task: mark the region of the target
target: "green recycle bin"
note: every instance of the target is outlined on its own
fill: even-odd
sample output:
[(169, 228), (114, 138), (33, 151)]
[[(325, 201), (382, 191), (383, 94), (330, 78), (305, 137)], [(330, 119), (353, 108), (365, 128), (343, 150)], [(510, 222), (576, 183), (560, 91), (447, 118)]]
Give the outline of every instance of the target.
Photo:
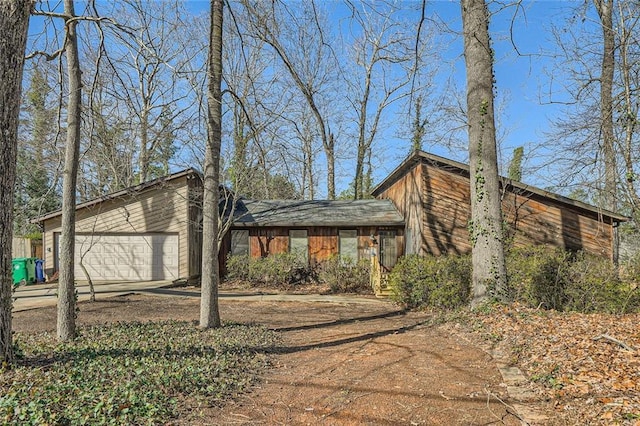
[(12, 260), (13, 282), (14, 286), (22, 284), (32, 284), (36, 282), (35, 265), (36, 267), (36, 258), (16, 258)]

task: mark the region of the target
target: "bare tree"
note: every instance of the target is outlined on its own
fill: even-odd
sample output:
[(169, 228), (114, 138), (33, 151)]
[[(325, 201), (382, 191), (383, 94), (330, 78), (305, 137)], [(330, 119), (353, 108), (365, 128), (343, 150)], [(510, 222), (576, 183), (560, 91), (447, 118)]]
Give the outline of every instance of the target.
[(603, 206), (608, 209), (614, 211), (617, 205), (617, 179), (613, 112), (613, 87), (615, 67), (615, 34), (613, 26), (613, 0), (593, 0), (599, 15), (602, 29), (603, 48), (600, 81), (600, 123), (602, 135), (602, 151), (604, 159), (604, 177)]
[[(270, 46), (283, 65), (286, 72), (299, 92), (303, 100), (308, 106), (316, 123), (316, 128), (321, 141), (327, 164), (327, 190), (328, 198), (332, 199), (336, 197), (335, 177), (336, 155), (336, 136), (332, 130), (329, 114), (327, 87), (334, 81), (337, 64), (321, 22), (321, 17), (314, 0), (300, 4), (301, 10), (292, 13), (284, 3), (274, 2), (272, 8), (260, 7), (248, 1), (243, 1), (250, 20), (252, 35)], [(285, 26), (278, 18), (278, 10), (277, 5), (289, 19)]]
[(200, 319), (200, 327), (204, 328), (219, 327), (221, 324), (218, 303), (219, 270), (218, 257), (218, 234), (219, 222), (218, 205), (220, 197), (219, 185), (220, 181), (219, 177), (221, 142), (222, 100), (221, 84), (222, 80), (222, 56), (223, 0), (211, 0), (210, 14), (211, 18), (209, 43), (208, 102), (208, 135), (205, 153), (203, 196), (203, 233), (201, 296)]
[[(178, 71), (188, 54), (176, 41), (185, 24), (180, 22), (181, 2), (147, 2), (140, 0), (124, 0), (113, 18), (118, 20), (118, 26), (110, 26), (109, 37), (117, 47), (112, 46), (107, 63), (110, 67), (111, 80), (115, 87), (110, 94), (128, 114), (131, 119), (132, 135), (137, 145), (135, 150), (137, 154), (137, 179), (140, 183), (168, 172), (161, 165), (175, 154), (173, 144), (178, 134), (188, 123), (187, 113), (192, 109), (189, 101), (190, 91), (181, 84), (182, 79)], [(154, 166), (159, 167), (157, 171), (152, 170)]]
[(496, 147), (496, 135), (494, 118), (493, 69), (493, 57), (489, 34), (489, 18), (487, 6), (484, 0), (465, 0), (461, 1), (467, 84), (467, 108), (469, 143), (471, 214), (470, 233), (472, 248), (472, 306), (476, 306), (488, 298), (488, 286), (494, 286), (497, 298), (504, 298), (504, 290), (506, 286), (506, 271), (504, 255), (501, 206)]
[(414, 69), (413, 52), (414, 37), (404, 30), (406, 24), (394, 20), (395, 6), (390, 5), (383, 10), (381, 4), (371, 5), (364, 2), (357, 5), (348, 1), (352, 14), (352, 21), (359, 35), (353, 44), (354, 66), (353, 72), (347, 72), (345, 77), (352, 90), (347, 96), (357, 118), (357, 142), (354, 184), (354, 199), (362, 199), (370, 191), (370, 164), (369, 172), (365, 172), (366, 161), (371, 155), (372, 146), (377, 136), (383, 113), (392, 105), (410, 93), (410, 86)]
[(80, 145), (82, 90), (81, 71), (78, 50), (78, 44), (76, 28), (78, 21), (75, 13), (74, 0), (64, 0), (65, 27), (66, 31), (64, 47), (66, 54), (68, 82), (67, 125), (67, 134), (63, 175), (62, 222), (61, 226), (60, 247), (58, 298), (57, 335), (60, 340), (66, 341), (75, 338), (76, 333), (75, 318), (76, 301), (74, 275), (75, 227), (76, 190)]
[(0, 90), (2, 109), (0, 117), (0, 127), (2, 131), (2, 146), (0, 162), (0, 243), (2, 272), (0, 278), (0, 367), (13, 364), (12, 321), (12, 292), (13, 288), (12, 269), (12, 248), (14, 191), (16, 178), (17, 137), (25, 52), (30, 12), (33, 4), (32, 0), (1, 0), (0, 5), (0, 63), (0, 80), (2, 84)]
[(624, 169), (625, 193), (631, 214), (635, 217), (640, 207), (640, 198), (636, 187), (637, 175), (636, 169), (637, 159), (637, 141), (638, 119), (640, 104), (637, 100), (637, 94), (640, 89), (640, 70), (638, 61), (632, 58), (639, 53), (637, 48), (640, 44), (638, 36), (638, 26), (640, 22), (640, 6), (635, 2), (628, 2), (618, 1), (619, 31), (619, 70), (621, 89), (621, 98), (617, 103), (620, 114), (618, 120), (622, 126), (620, 147)]

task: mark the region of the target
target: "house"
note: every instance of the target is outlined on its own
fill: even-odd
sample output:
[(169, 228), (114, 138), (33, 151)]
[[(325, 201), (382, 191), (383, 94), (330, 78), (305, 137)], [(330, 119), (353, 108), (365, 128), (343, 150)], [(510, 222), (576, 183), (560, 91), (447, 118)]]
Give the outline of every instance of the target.
[(381, 266), (389, 271), (404, 252), (404, 219), (390, 200), (371, 199), (363, 200), (253, 200), (239, 199), (236, 203), (233, 223), (221, 246), (221, 259), (226, 259), (228, 255), (248, 255), (253, 258), (291, 251), (297, 251), (311, 263), (317, 263), (336, 255), (348, 256), (354, 260), (369, 259), (368, 249), (373, 245), (378, 245)]
[[(378, 259), (372, 264), (379, 273), (379, 288), (384, 290), (384, 276), (404, 253), (430, 254), (469, 253), (471, 246), (467, 227), (470, 219), (469, 167), (464, 164), (421, 151), (415, 151), (373, 190), (374, 200), (235, 200), (234, 208), (222, 208), (233, 220), (221, 243), (219, 259), (222, 273), (228, 255), (244, 254), (254, 258), (296, 250), (312, 264), (339, 254), (356, 259), (370, 258), (372, 251)], [(86, 277), (83, 266), (93, 280), (115, 281), (170, 280), (200, 275), (202, 255), (202, 177), (196, 170), (189, 169), (79, 204), (76, 209), (75, 276), (79, 279)], [(502, 205), (509, 241), (516, 245), (543, 244), (588, 252), (616, 260), (617, 225), (629, 219), (624, 216), (521, 183), (502, 178)], [(46, 274), (50, 276), (58, 270), (61, 211), (33, 219), (43, 228), (43, 246)], [(221, 201), (229, 199), (230, 192), (221, 190)]]
[[(437, 255), (450, 253), (461, 254), (471, 252), (468, 224), (470, 219), (470, 174), (468, 165), (416, 150), (371, 192), (377, 199), (390, 199), (406, 220), (405, 241), (405, 252)], [(501, 178), (503, 219), (507, 225), (508, 239), (516, 246), (528, 244), (543, 244), (560, 247), (570, 250), (580, 250), (615, 260), (617, 248), (617, 226), (628, 219), (627, 217), (549, 192), (523, 183)]]
[[(75, 269), (74, 274), (77, 279), (87, 279), (82, 267), (83, 265), (93, 281), (125, 281), (170, 280), (199, 274), (201, 266), (201, 216), (202, 180), (200, 174), (193, 169), (188, 169), (79, 204), (76, 208)], [(45, 273), (51, 277), (59, 268), (59, 243), (61, 227), (61, 211), (57, 211), (32, 220), (41, 225), (43, 232), (43, 245)]]

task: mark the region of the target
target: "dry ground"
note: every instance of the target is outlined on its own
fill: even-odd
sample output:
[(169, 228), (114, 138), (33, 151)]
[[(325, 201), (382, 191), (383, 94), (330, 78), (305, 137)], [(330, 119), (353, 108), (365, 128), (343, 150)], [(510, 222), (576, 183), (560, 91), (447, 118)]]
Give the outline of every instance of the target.
[[(220, 306), (223, 321), (261, 324), (280, 332), (283, 341), (272, 356), (272, 367), (252, 391), (222, 405), (195, 407), (186, 410), (179, 424), (239, 424), (414, 425), (457, 425), (522, 424), (513, 410), (500, 374), (493, 359), (484, 351), (459, 334), (435, 323), (435, 316), (425, 313), (404, 313), (391, 303), (378, 304), (232, 301), (221, 299)], [(134, 294), (101, 299), (93, 303), (80, 303), (78, 324), (91, 324), (117, 321), (175, 319), (196, 321), (199, 315), (199, 297), (186, 289), (177, 291), (172, 297)], [(13, 326), (18, 333), (55, 330), (55, 307), (47, 307), (14, 313)]]

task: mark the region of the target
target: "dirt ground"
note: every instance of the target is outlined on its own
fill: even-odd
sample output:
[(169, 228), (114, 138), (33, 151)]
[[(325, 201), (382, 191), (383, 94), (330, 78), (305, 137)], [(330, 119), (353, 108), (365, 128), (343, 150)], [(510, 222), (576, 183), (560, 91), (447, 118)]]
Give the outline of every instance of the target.
[[(362, 304), (348, 303), (232, 301), (221, 299), (220, 310), (223, 321), (261, 324), (280, 333), (283, 342), (272, 357), (272, 366), (252, 391), (223, 404), (189, 410), (178, 424), (209, 425), (261, 424), (392, 425), (460, 425), (521, 424), (513, 410), (500, 374), (489, 355), (460, 336), (434, 323), (434, 316), (422, 313), (404, 313), (391, 303)], [(101, 299), (93, 303), (80, 303), (78, 324), (97, 324), (117, 321), (175, 319), (196, 321), (199, 317), (199, 299), (196, 294), (182, 289), (170, 297), (135, 294)], [(46, 307), (14, 313), (13, 326), (17, 332), (55, 331), (56, 307)]]

